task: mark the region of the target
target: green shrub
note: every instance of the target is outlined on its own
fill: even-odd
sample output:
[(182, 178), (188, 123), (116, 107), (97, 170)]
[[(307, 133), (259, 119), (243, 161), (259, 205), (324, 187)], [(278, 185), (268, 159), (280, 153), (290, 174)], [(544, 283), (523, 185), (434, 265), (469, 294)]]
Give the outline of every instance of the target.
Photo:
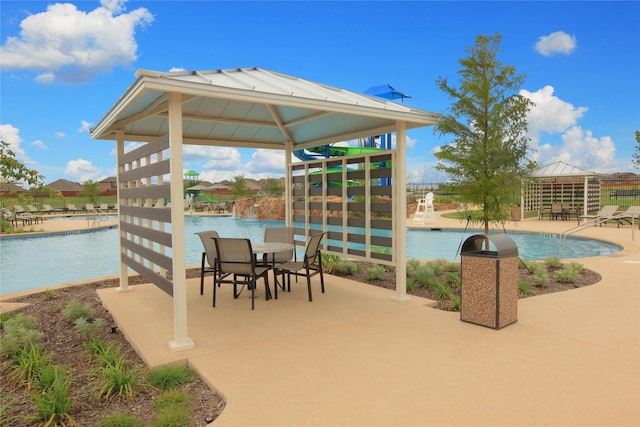
[(147, 382), (152, 386), (162, 390), (168, 390), (176, 388), (191, 381), (194, 375), (193, 371), (187, 367), (171, 366), (166, 366), (164, 367), (154, 368), (149, 373)]
[(100, 318), (90, 321), (85, 318), (79, 318), (75, 320), (74, 325), (75, 330), (79, 337), (83, 339), (88, 339), (95, 335), (100, 329), (104, 328), (105, 323), (104, 319)]
[(82, 303), (75, 299), (70, 301), (67, 305), (62, 311), (63, 316), (67, 319), (73, 323), (80, 318), (88, 319), (92, 318), (95, 314), (95, 308), (89, 303)]
[(424, 287), (428, 286), (431, 281), (435, 278), (432, 268), (428, 265), (420, 265), (420, 266), (416, 268), (412, 275), (416, 280), (420, 286)]
[(351, 275), (355, 274), (358, 270), (358, 267), (356, 263), (352, 261), (346, 260), (341, 260), (337, 265), (335, 268), (335, 271), (341, 274), (346, 275)]
[(461, 303), (461, 299), (459, 295), (457, 295), (452, 294), (449, 298), (449, 302), (447, 308), (448, 310), (453, 311), (460, 311)]
[(435, 261), (430, 261), (425, 264), (430, 267), (433, 275), (440, 275), (444, 270), (444, 265), (442, 260), (433, 260)]
[(421, 263), (419, 260), (415, 259), (412, 258), (407, 261), (406, 266), (406, 272), (407, 276), (411, 277), (415, 277), (416, 276), (415, 271), (420, 267)]
[(138, 419), (133, 416), (123, 412), (119, 412), (109, 416), (100, 422), (99, 427), (138, 427), (142, 424)]
[(34, 329), (36, 320), (34, 316), (29, 316), (19, 313), (4, 321), (3, 326), (5, 334), (0, 341), (0, 347), (2, 354), (9, 355), (13, 354), (22, 349), (29, 349), (31, 345), (39, 345), (44, 337), (44, 333)]
[(431, 285), (431, 286), (435, 292), (435, 296), (438, 301), (442, 300), (450, 297), (451, 293), (451, 289), (448, 286), (444, 285), (437, 280), (434, 280)]
[(562, 283), (575, 283), (578, 278), (580, 273), (574, 268), (569, 265), (565, 265), (554, 273), (554, 276), (556, 280)]
[(449, 286), (454, 289), (459, 290), (460, 290), (461, 284), (461, 278), (459, 272), (446, 272), (444, 275), (443, 280), (445, 285)]
[(49, 301), (53, 299), (54, 295), (53, 290), (49, 289), (46, 289), (43, 293), (43, 295), (46, 301)]
[(561, 264), (560, 258), (556, 255), (552, 255), (554, 256), (550, 256), (545, 259), (545, 263), (548, 267), (552, 268), (556, 268), (560, 266)]
[(459, 274), (460, 272), (460, 265), (458, 262), (450, 261), (444, 261), (442, 265), (443, 269), (444, 272), (455, 273)]
[(342, 257), (338, 256), (339, 255), (322, 254), (322, 259), (323, 271), (330, 274), (334, 272), (338, 264), (342, 261)]
[(119, 356), (114, 365), (100, 366), (92, 372), (97, 379), (95, 386), (98, 397), (109, 399), (115, 398), (128, 399), (132, 399), (135, 395), (139, 386), (139, 377), (142, 369), (127, 366), (125, 356)]
[(163, 411), (156, 416), (150, 425), (150, 427), (183, 427), (189, 425), (190, 419), (189, 413), (187, 409), (180, 407), (176, 408), (168, 408), (167, 410)]
[(406, 281), (406, 291), (409, 292), (413, 292), (414, 290), (415, 279), (410, 277), (408, 277)]
[(367, 276), (369, 280), (380, 280), (383, 276), (385, 271), (384, 267), (378, 264), (375, 264), (368, 268), (366, 271)]
[(68, 393), (71, 383), (71, 379), (60, 370), (55, 370), (52, 382), (47, 389), (37, 392), (32, 393), (31, 396), (36, 408), (38, 414), (27, 418), (31, 421), (42, 421), (42, 426), (57, 426), (74, 425), (73, 419), (71, 414), (74, 404), (72, 396)]
[(526, 280), (519, 279), (518, 282), (518, 290), (522, 295), (527, 296), (531, 295), (533, 292), (529, 283), (530, 282), (524, 281)]
[(14, 353), (12, 359), (12, 373), (10, 378), (12, 382), (24, 384), (30, 389), (39, 381), (42, 370), (51, 363), (52, 359), (50, 354), (46, 350), (42, 349), (37, 345), (31, 343), (28, 348), (21, 348)]
[(155, 409), (164, 410), (171, 408), (176, 408), (180, 407), (187, 408), (193, 403), (190, 396), (187, 392), (179, 390), (171, 390), (163, 393), (153, 402), (153, 406)]
[(570, 263), (565, 265), (564, 268), (568, 268), (575, 271), (579, 274), (583, 271), (583, 265), (579, 263), (573, 262)]

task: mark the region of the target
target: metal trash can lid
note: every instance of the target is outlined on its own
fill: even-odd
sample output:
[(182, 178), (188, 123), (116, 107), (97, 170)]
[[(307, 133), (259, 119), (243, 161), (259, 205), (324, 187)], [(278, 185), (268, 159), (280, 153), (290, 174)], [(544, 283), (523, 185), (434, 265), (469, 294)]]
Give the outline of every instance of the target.
[[(481, 256), (487, 256), (499, 258), (518, 256), (518, 250), (515, 241), (507, 234), (502, 233), (500, 234), (493, 234), (487, 235), (483, 234), (479, 235), (473, 235), (466, 239), (461, 248), (461, 255), (470, 255), (475, 254)], [(487, 239), (492, 243), (496, 251), (487, 251), (483, 249), (484, 244)]]

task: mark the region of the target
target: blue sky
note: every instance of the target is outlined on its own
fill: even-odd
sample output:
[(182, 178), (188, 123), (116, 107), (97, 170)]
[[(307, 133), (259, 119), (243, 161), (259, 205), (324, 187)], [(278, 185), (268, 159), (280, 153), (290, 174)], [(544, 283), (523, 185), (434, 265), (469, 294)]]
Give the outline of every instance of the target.
[[(588, 171), (605, 172), (632, 171), (631, 158), (636, 149), (634, 130), (640, 130), (640, 2), (353, 2), (133, 1), (111, 0), (70, 2), (1, 0), (0, 5), (0, 137), (11, 144), (19, 159), (44, 175), (46, 184), (61, 178), (81, 182), (115, 175), (115, 143), (91, 140), (89, 132), (132, 83), (137, 68), (165, 71), (174, 69), (205, 70), (256, 66), (359, 92), (386, 82), (412, 97), (404, 103), (429, 111), (446, 114), (451, 102), (435, 85), (439, 76), (457, 83), (459, 62), (479, 34), (502, 34), (500, 61), (527, 75), (521, 93), (537, 103), (528, 117), (533, 159), (541, 166), (561, 159)], [(208, 147), (184, 147), (184, 168), (199, 171), (202, 179), (214, 182), (240, 175), (256, 179), (284, 176), (284, 152)], [(413, 183), (445, 181), (446, 177), (434, 170), (434, 151), (447, 142), (430, 127), (407, 132), (410, 144), (407, 155), (408, 179)]]

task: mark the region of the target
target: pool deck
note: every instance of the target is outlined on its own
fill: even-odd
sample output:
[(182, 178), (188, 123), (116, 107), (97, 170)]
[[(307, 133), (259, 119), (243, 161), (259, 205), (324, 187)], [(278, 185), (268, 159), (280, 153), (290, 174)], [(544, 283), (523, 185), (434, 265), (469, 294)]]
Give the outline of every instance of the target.
[[(150, 367), (171, 363), (186, 363), (226, 397), (227, 407), (213, 425), (225, 426), (640, 426), (640, 229), (607, 225), (578, 232), (576, 236), (602, 239), (622, 245), (625, 249), (613, 255), (574, 260), (603, 275), (600, 283), (579, 289), (518, 300), (518, 322), (499, 331), (459, 321), (459, 314), (432, 309), (433, 301), (414, 296), (402, 303), (394, 301), (392, 291), (329, 275), (325, 276), (326, 293), (320, 293), (317, 275), (313, 280), (314, 300), (309, 304), (305, 286), (300, 282), (291, 293), (280, 293), (278, 300), (264, 301), (260, 284), (254, 312), (245, 294), (233, 301), (229, 287), (220, 288), (217, 307), (212, 309), (210, 278), (203, 297), (199, 295), (199, 279), (188, 280), (188, 336), (196, 343), (194, 348), (173, 353), (167, 344), (174, 339), (172, 299), (152, 285), (138, 285), (130, 292), (119, 292), (115, 289), (104, 289), (98, 293), (120, 328)], [(507, 230), (558, 233), (575, 225), (575, 221), (532, 220), (506, 224)], [(437, 211), (436, 224), (406, 224), (419, 227), (464, 228), (464, 222), (442, 218)]]

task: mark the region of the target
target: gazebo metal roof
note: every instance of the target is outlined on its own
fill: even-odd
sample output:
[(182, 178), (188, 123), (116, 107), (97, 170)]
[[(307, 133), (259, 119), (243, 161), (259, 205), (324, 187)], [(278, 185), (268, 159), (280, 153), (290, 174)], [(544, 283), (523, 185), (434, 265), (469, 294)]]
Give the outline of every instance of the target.
[(602, 175), (598, 173), (585, 171), (575, 166), (563, 161), (559, 161), (540, 167), (533, 172), (533, 177), (537, 178), (558, 177), (562, 176), (567, 177), (573, 176), (576, 177), (593, 176)]
[(207, 71), (185, 71), (163, 72), (140, 70), (136, 71), (136, 80), (91, 132), (93, 139), (116, 140), (116, 129), (124, 129), (125, 140), (148, 142), (168, 133), (168, 93), (177, 92), (182, 94), (183, 126), (183, 143), (188, 144), (280, 149), (290, 140), (293, 150), (395, 131), (397, 121), (405, 121), (407, 129), (434, 125), (439, 118), (437, 114), (362, 94), (259, 68), (238, 68)]

